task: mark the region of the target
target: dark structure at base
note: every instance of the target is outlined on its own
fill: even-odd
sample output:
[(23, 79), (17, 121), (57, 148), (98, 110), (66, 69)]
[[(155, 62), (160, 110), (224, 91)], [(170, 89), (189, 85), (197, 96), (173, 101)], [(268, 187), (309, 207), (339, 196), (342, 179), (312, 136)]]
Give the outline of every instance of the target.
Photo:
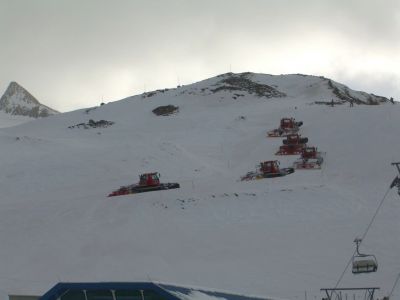
[(204, 299), (215, 300), (217, 298), (229, 300), (270, 300), (272, 299), (250, 297), (222, 292), (212, 291), (175, 286), (163, 284), (159, 284), (147, 282), (137, 282), (133, 283), (125, 282), (101, 282), (97, 283), (58, 283), (40, 298), (40, 300), (128, 300), (179, 300), (198, 299), (199, 295)]

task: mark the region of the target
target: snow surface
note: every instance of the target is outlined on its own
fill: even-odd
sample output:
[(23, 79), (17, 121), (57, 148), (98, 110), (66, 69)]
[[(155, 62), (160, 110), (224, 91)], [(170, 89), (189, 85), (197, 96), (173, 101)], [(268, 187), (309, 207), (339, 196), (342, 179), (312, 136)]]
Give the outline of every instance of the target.
[[(260, 98), (244, 92), (223, 91), (205, 96), (200, 92), (218, 82), (219, 76), (195, 84), (157, 93), (151, 97), (136, 96), (88, 110), (70, 112), (0, 130), (0, 244), (0, 300), (8, 293), (19, 294), (42, 294), (59, 281), (136, 281), (151, 280), (227, 290), (241, 294), (253, 294), (302, 300), (306, 290), (309, 300), (323, 296), (319, 289), (333, 287), (354, 250), (353, 238), (362, 235), (397, 171), (389, 164), (400, 159), (400, 105), (385, 104), (377, 106), (345, 105), (330, 107), (312, 102), (333, 99), (332, 93), (320, 77), (295, 75), (275, 76), (256, 74), (252, 80), (273, 86), (288, 96), (283, 98)], [(395, 190), (391, 191), (361, 247), (362, 251), (376, 254), (379, 264), (378, 273), (354, 276), (348, 269), (340, 286), (346, 287), (381, 286), (380, 297), (389, 292), (400, 269), (400, 202)], [(281, 142), (280, 138), (266, 138), (266, 132), (278, 125), (281, 117), (293, 117), (304, 122), (300, 134), (309, 138), (309, 144), (327, 152), (322, 170), (298, 171), (285, 177), (240, 183), (239, 178), (261, 161), (279, 158), (282, 167), (290, 165), (298, 156), (278, 157), (274, 155)], [(180, 189), (108, 198), (108, 194), (119, 186), (137, 182), (139, 173), (160, 171), (162, 182), (180, 182)], [(114, 125), (107, 128), (81, 129), (68, 127), (90, 119), (114, 121)], [(151, 111), (159, 105), (179, 105), (179, 112), (167, 117), (154, 115)], [(399, 299), (400, 291), (397, 287), (392, 298)], [(244, 94), (236, 99), (232, 99), (233, 93)]]
[(6, 113), (2, 111), (0, 111), (0, 128), (12, 127), (18, 125), (31, 121), (32, 121), (32, 118), (25, 116), (21, 116), (11, 115)]

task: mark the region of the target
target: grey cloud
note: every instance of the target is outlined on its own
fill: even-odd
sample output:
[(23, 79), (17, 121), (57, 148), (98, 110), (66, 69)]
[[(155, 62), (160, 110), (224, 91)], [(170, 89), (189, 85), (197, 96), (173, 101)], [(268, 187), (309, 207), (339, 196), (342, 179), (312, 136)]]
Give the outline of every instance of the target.
[[(399, 22), (400, 2), (392, 0), (383, 1), (339, 0), (278, 1), (266, 0), (201, 0), (140, 1), (126, 0), (113, 1), (99, 0), (40, 0), (34, 1), (12, 0), (0, 0), (0, 39), (2, 43), (0, 50), (0, 91), (12, 80), (17, 80), (41, 100), (62, 110), (94, 104), (104, 94), (109, 98), (124, 97), (123, 92), (138, 93), (147, 85), (147, 89), (173, 85), (179, 80), (189, 82), (227, 71), (231, 64), (244, 71), (270, 72), (271, 62), (279, 66), (279, 49), (298, 51), (302, 43), (321, 48), (321, 39), (325, 44), (326, 52), (337, 46), (344, 53), (350, 48), (386, 56), (395, 55), (400, 47), (397, 37), (400, 33)], [(124, 87), (117, 87), (118, 72), (124, 73)], [(315, 66), (320, 75), (334, 74), (333, 70), (319, 69)]]

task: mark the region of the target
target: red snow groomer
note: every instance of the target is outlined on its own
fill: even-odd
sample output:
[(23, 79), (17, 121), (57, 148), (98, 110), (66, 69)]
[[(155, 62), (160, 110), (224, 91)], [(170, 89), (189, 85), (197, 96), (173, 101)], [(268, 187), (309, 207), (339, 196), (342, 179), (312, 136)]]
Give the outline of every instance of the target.
[(156, 172), (152, 173), (146, 173), (139, 175), (140, 179), (138, 184), (134, 184), (126, 186), (122, 186), (117, 190), (108, 195), (108, 197), (140, 193), (160, 190), (164, 190), (180, 188), (179, 183), (160, 183), (159, 177), (160, 177), (159, 173)]
[(269, 161), (261, 162), (257, 167), (257, 171), (253, 172), (248, 172), (245, 176), (241, 177), (241, 181), (244, 181), (260, 179), (266, 178), (279, 177), (285, 176), (294, 172), (294, 168), (279, 168), (279, 163), (276, 159), (275, 161)]
[(319, 150), (315, 147), (305, 147), (302, 152), (300, 159), (296, 160), (292, 166), (296, 169), (321, 169), (321, 166), (323, 162), (323, 153), (318, 151)]
[(280, 127), (272, 130), (267, 133), (268, 137), (277, 137), (286, 136), (289, 134), (297, 133), (299, 131), (299, 127), (304, 123), (302, 122), (296, 122), (294, 118), (282, 118), (280, 122)]
[(306, 137), (302, 138), (299, 134), (291, 134), (286, 136), (288, 137), (284, 141), (283, 139), (283, 144), (276, 153), (276, 155), (294, 155), (301, 154), (304, 148), (306, 147), (306, 143), (308, 142), (308, 138)]

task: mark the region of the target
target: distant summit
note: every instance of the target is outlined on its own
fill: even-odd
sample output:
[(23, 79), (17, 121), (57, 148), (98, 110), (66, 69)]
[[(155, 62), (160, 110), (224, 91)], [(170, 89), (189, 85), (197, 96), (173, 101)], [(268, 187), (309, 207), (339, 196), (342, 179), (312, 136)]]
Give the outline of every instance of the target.
[(42, 104), (33, 96), (25, 89), (16, 82), (11, 82), (3, 95), (0, 99), (0, 110), (5, 112), (9, 114), (15, 115), (26, 116), (34, 118), (47, 117), (47, 116), (57, 114), (58, 112)]
[(394, 103), (392, 99), (360, 91), (354, 90), (345, 85), (328, 78), (322, 76), (318, 76), (301, 74), (284, 74), (280, 75), (260, 74), (248, 72), (240, 73), (232, 73), (230, 72), (213, 77), (191, 84), (183, 86), (179, 86), (175, 89), (162, 89), (145, 93), (141, 95), (142, 98), (157, 97), (178, 97), (182, 95), (206, 98), (209, 101), (226, 101), (230, 99), (236, 102), (245, 101), (252, 99), (266, 100), (273, 99), (283, 101), (289, 101), (293, 99), (298, 102), (303, 101), (309, 104), (326, 105), (378, 105), (388, 103)]

